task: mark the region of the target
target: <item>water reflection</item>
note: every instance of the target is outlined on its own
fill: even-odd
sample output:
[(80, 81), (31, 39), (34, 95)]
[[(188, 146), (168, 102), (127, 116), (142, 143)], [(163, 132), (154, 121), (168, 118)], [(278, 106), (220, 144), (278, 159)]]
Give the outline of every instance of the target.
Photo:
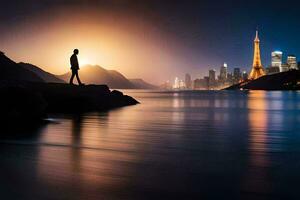
[[(120, 142), (116, 142), (111, 138), (107, 136), (107, 123), (108, 115), (93, 113), (94, 114), (72, 116), (64, 123), (53, 125), (53, 127), (49, 126), (45, 133), (52, 134), (53, 129), (58, 129), (57, 135), (50, 137), (45, 137), (41, 138), (42, 144), (38, 151), (38, 157), (37, 174), (40, 181), (54, 192), (56, 187), (62, 188), (63, 190), (70, 191), (78, 190), (85, 195), (81, 196), (76, 193), (72, 194), (62, 194), (62, 198), (81, 199), (85, 199), (90, 195), (97, 195), (113, 192), (127, 181), (126, 176), (130, 170), (130, 163), (135, 161), (137, 155), (133, 152), (123, 152), (121, 146)], [(59, 135), (64, 131), (65, 135)], [(64, 137), (72, 139), (62, 139)]]
[[(59, 123), (51, 123), (34, 131), (36, 137), (0, 139), (0, 166), (5, 168), (5, 172), (0, 170), (0, 176), (4, 177), (17, 175), (19, 183), (11, 182), (8, 186), (6, 181), (0, 179), (0, 185), (17, 189), (21, 196), (36, 199), (100, 199), (159, 199), (173, 199), (177, 198), (188, 199), (209, 197), (219, 199), (226, 197), (233, 199), (253, 199), (278, 196), (299, 196), (295, 185), (292, 180), (300, 179), (297, 162), (300, 158), (300, 123), (300, 93), (251, 91), (251, 92), (208, 91), (198, 92), (151, 92), (135, 91), (127, 93), (138, 99), (143, 104), (123, 108), (104, 113), (91, 113), (74, 116), (51, 116)], [(9, 190), (0, 191), (0, 193), (10, 194)]]
[(254, 92), (250, 92), (248, 96), (249, 121), (250, 129), (250, 143), (249, 141), (251, 153), (252, 152), (258, 152), (265, 153), (267, 149), (267, 137), (268, 119), (268, 115), (266, 93), (265, 91), (258, 91)]
[(263, 91), (257, 91), (248, 93), (248, 104), (249, 126), (249, 163), (247, 168), (245, 172), (245, 177), (243, 186), (243, 190), (246, 192), (256, 194), (268, 194), (270, 191), (270, 180), (268, 180), (268, 168), (270, 165), (270, 159), (268, 155), (268, 142), (269, 144), (267, 133), (268, 135), (268, 107), (267, 92)]
[(83, 116), (81, 115), (75, 115), (72, 120), (72, 126), (71, 130), (72, 134), (72, 144), (77, 145), (77, 146), (81, 145), (82, 135), (82, 128)]

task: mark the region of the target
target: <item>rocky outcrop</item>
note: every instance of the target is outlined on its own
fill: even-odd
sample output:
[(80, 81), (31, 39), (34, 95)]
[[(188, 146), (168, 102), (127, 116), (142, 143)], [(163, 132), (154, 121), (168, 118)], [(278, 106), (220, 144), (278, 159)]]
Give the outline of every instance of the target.
[(47, 103), (43, 97), (37, 93), (31, 91), (25, 88), (16, 86), (8, 86), (6, 87), (0, 87), (0, 92), (1, 96), (0, 101), (0, 108), (1, 112), (0, 119), (3, 125), (10, 123), (27, 123), (33, 121), (38, 121), (45, 117), (46, 113)]
[[(1, 114), (0, 119), (5, 124), (11, 122), (21, 124), (19, 123), (32, 124), (27, 122), (37, 121), (43, 119), (48, 113), (53, 112), (65, 113), (70, 112), (74, 113), (92, 111), (101, 111), (123, 106), (134, 105), (138, 103), (135, 99), (118, 91), (113, 91), (111, 92), (107, 85), (96, 85), (78, 86), (61, 83), (45, 83), (48, 82), (63, 82), (63, 81), (33, 65), (24, 63), (17, 63), (5, 56), (3, 52), (0, 51), (0, 96), (0, 110)], [(122, 79), (122, 75), (115, 72), (114, 76)], [(126, 78), (125, 83), (129, 82)], [(125, 82), (119, 82), (122, 84)]]
[(96, 85), (78, 86), (66, 84), (54, 83), (15, 82), (0, 82), (0, 93), (2, 98), (0, 100), (1, 108), (0, 106), (2, 118), (8, 121), (14, 120), (23, 121), (40, 119), (48, 113), (76, 113), (92, 111), (101, 111), (124, 106), (134, 105), (140, 103), (131, 97), (126, 95), (119, 91), (112, 91), (105, 85)]

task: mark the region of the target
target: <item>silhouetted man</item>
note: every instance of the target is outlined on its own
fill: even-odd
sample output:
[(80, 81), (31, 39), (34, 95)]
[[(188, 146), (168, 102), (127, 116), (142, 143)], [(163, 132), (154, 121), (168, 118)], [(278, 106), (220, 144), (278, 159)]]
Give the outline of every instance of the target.
[(73, 83), (74, 76), (76, 76), (77, 80), (79, 85), (83, 85), (80, 80), (79, 77), (78, 72), (79, 68), (80, 70), (77, 56), (79, 54), (79, 50), (78, 49), (74, 49), (73, 54), (70, 58), (70, 62), (71, 66), (72, 75), (70, 79), (70, 84), (74, 84)]

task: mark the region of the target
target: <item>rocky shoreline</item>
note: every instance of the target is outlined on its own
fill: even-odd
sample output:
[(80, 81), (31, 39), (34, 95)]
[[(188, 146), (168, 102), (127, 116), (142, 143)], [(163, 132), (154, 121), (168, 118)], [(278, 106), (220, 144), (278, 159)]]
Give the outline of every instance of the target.
[(1, 95), (0, 102), (0, 109), (2, 112), (0, 118), (2, 123), (13, 122), (19, 122), (38, 121), (45, 118), (50, 113), (79, 113), (97, 111), (103, 111), (124, 106), (135, 105), (139, 103), (138, 101), (131, 97), (123, 94), (122, 92), (115, 90), (111, 91), (106, 85), (93, 85), (79, 86), (60, 83), (45, 83), (27, 82), (23, 81), (17, 82), (2, 81), (0, 84), (0, 91)]

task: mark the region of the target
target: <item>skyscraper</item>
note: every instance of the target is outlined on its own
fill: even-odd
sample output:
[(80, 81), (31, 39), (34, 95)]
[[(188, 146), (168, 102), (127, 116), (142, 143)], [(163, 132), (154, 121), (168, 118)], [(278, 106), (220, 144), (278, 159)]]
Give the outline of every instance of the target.
[(233, 84), (233, 74), (231, 73), (227, 73), (227, 81), (230, 85)]
[(214, 70), (209, 70), (209, 78), (208, 76), (209, 80), (209, 86), (210, 88), (214, 88), (216, 84), (216, 71)]
[(241, 79), (241, 73), (240, 68), (234, 68), (233, 76), (234, 82), (235, 83), (239, 83)]
[(271, 67), (277, 67), (281, 68), (282, 64), (282, 57), (283, 53), (280, 51), (273, 51), (271, 55)]
[(248, 79), (248, 73), (245, 71), (243, 71), (242, 76), (242, 80), (245, 81)]
[(216, 71), (214, 70), (209, 70), (209, 80), (210, 82), (214, 82), (216, 79)]
[(292, 55), (288, 55), (287, 60), (287, 64), (288, 64), (290, 69), (298, 69), (296, 56)]
[(254, 42), (254, 51), (253, 66), (251, 72), (249, 76), (249, 79), (256, 79), (260, 77), (265, 75), (265, 73), (261, 62), (260, 49), (260, 41), (258, 35), (258, 31), (256, 31), (256, 36)]
[(280, 69), (279, 67), (273, 67), (271, 66), (266, 68), (266, 74), (270, 75), (271, 74), (279, 73), (281, 68), (283, 70), (284, 69), (284, 65), (286, 64), (282, 64)]
[(176, 78), (175, 76), (174, 86), (173, 84), (173, 89), (179, 89), (180, 87), (180, 81), (177, 76)]
[(185, 89), (186, 87), (185, 82), (182, 80), (180, 80), (179, 83), (179, 89)]
[(221, 83), (225, 83), (227, 79), (227, 64), (225, 63), (221, 66), (220, 71), (220, 76), (219, 76)]
[(210, 81), (208, 76), (205, 76), (204, 79), (203, 83), (204, 81), (204, 87), (207, 91), (210, 87)]
[(185, 85), (187, 89), (192, 89), (192, 82), (191, 75), (187, 73), (185, 76)]
[(282, 65), (280, 73), (281, 72), (285, 72), (290, 70), (290, 66), (286, 63), (285, 63), (283, 64)]

